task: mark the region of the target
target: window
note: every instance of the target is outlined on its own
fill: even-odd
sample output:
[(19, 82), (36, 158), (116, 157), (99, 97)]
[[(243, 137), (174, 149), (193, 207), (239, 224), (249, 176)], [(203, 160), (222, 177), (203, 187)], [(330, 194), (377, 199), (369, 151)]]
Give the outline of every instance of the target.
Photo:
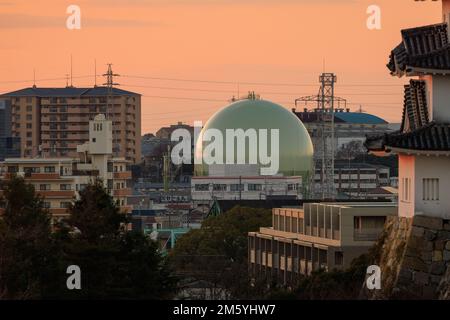
[(55, 171), (55, 167), (53, 166), (48, 166), (44, 167), (44, 172), (47, 173), (54, 173)]
[(69, 208), (71, 204), (72, 203), (68, 202), (64, 201), (65, 202), (60, 202), (60, 208)]
[(47, 209), (49, 209), (51, 206), (50, 202), (43, 202), (43, 207)]
[(439, 179), (437, 178), (424, 178), (423, 181), (423, 189), (422, 187), (423, 195), (423, 200), (426, 201), (438, 201), (439, 199)]
[(40, 184), (39, 186), (39, 190), (43, 191), (47, 191), (51, 190), (51, 185), (49, 184)]
[(227, 185), (225, 184), (214, 184), (213, 187), (213, 191), (226, 191), (227, 187)]
[(27, 132), (26, 134), (27, 138), (31, 138), (32, 136), (32, 132)]
[(231, 184), (230, 187), (230, 191), (244, 191), (244, 185), (242, 184)]
[(335, 254), (335, 265), (339, 265), (337, 266), (343, 265), (343, 252), (336, 251)]
[(410, 202), (411, 198), (411, 178), (402, 178), (402, 189), (401, 200), (405, 202)]
[(32, 124), (31, 123), (27, 123), (26, 126), (27, 129), (31, 129), (32, 128)]
[(26, 111), (28, 112), (32, 112), (32, 107), (33, 106), (29, 105), (26, 107)]
[(195, 191), (208, 191), (209, 189), (209, 184), (196, 184), (195, 187)]
[(70, 191), (71, 189), (71, 185), (69, 184), (60, 184), (60, 190), (65, 191)]
[(248, 184), (248, 190), (251, 191), (261, 191), (262, 189), (262, 185), (260, 184)]

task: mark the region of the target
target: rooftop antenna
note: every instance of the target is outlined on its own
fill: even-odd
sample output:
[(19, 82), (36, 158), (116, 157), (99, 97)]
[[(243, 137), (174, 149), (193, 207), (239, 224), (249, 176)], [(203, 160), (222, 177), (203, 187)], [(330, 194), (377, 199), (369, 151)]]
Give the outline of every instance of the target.
[(69, 74), (65, 74), (66, 82), (66, 88), (70, 87), (69, 86)]
[(73, 87), (73, 70), (72, 57), (72, 53), (70, 56), (70, 87)]
[(96, 80), (97, 76), (96, 67), (96, 59), (94, 59), (94, 74), (95, 72), (94, 81), (94, 87), (97, 87), (97, 83)]
[(35, 69), (33, 69), (33, 88), (36, 88), (36, 82), (35, 73)]

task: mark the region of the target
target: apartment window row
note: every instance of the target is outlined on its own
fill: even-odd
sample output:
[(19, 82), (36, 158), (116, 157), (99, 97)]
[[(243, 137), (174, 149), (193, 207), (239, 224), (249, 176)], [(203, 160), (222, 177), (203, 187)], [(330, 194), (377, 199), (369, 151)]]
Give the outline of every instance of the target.
[[(263, 184), (245, 183), (240, 184), (212, 184), (212, 191), (229, 191), (233, 192), (244, 191), (256, 192), (264, 190)], [(210, 187), (210, 184), (200, 184), (194, 184), (194, 191), (209, 191)], [(287, 184), (287, 190), (290, 191), (299, 190), (301, 184)]]
[[(62, 191), (71, 191), (72, 189), (72, 185), (70, 184), (60, 184), (59, 186), (59, 190)], [(52, 189), (51, 184), (39, 184), (39, 190), (42, 191), (51, 191)]]
[[(66, 201), (62, 201), (61, 203), (60, 201), (60, 205), (59, 208), (66, 209), (67, 209), (71, 206), (71, 202)], [(43, 207), (47, 209), (51, 209), (51, 203), (47, 201), (46, 201), (44, 202), (43, 203)]]

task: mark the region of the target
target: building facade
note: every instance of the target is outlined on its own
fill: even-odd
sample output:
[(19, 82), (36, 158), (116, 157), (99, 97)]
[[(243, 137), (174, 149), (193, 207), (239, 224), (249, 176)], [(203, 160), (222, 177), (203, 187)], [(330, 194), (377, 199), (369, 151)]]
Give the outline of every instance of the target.
[[(355, 163), (354, 161), (336, 160), (334, 173), (335, 187), (339, 197), (358, 198), (371, 198), (378, 193), (384, 194), (387, 198), (389, 193), (381, 192), (381, 188), (390, 186), (390, 171), (389, 167), (364, 163)], [(322, 172), (320, 167), (316, 166), (315, 181), (317, 186), (320, 182)]]
[(0, 161), (7, 157), (20, 157), (20, 137), (12, 137), (11, 124), (11, 108), (10, 101), (6, 99), (0, 99)]
[(105, 119), (105, 115), (99, 114), (89, 123), (89, 141), (76, 147), (78, 158), (10, 158), (1, 163), (1, 180), (8, 180), (14, 175), (24, 177), (27, 183), (33, 184), (37, 193), (44, 198), (44, 206), (48, 208), (54, 219), (67, 217), (69, 213), (67, 209), (71, 202), (79, 196), (79, 191), (83, 190), (88, 184), (100, 179), (123, 213), (131, 213), (132, 207), (127, 204), (127, 197), (131, 195), (131, 172), (129, 168), (131, 161), (122, 158), (112, 157), (112, 122)]
[[(392, 126), (387, 123), (384, 119), (374, 115), (362, 112), (351, 112), (350, 109), (335, 109), (334, 118), (334, 138), (334, 149), (337, 154), (340, 147), (352, 141), (359, 141), (362, 143), (365, 141), (366, 135), (381, 134), (392, 131)], [(317, 109), (313, 110), (304, 109), (303, 111), (298, 111), (293, 109), (293, 113), (303, 122), (311, 137), (314, 147), (316, 157), (321, 154), (322, 143), (319, 135), (322, 125), (320, 121), (320, 110)]]
[(110, 93), (107, 87), (79, 88), (72, 87), (60, 88), (42, 88), (33, 87), (3, 94), (1, 98), (8, 100), (11, 106), (12, 126), (12, 135), (21, 139), (21, 156), (30, 158), (38, 156), (55, 157), (74, 157), (77, 153), (76, 146), (88, 141), (89, 123), (99, 113), (105, 114), (114, 122), (113, 145), (115, 155), (126, 158), (134, 163), (139, 163), (141, 159), (141, 98), (139, 94), (115, 88)]
[(300, 275), (309, 275), (312, 271), (323, 270), (344, 269), (349, 267), (352, 260), (367, 252), (377, 239), (382, 231), (387, 216), (393, 216), (397, 214), (397, 206), (392, 203), (305, 203), (302, 208), (273, 208), (272, 227), (268, 228), (260, 228), (259, 232), (249, 232), (248, 237), (248, 259), (249, 271), (253, 278), (272, 280), (284, 285), (294, 285), (298, 279)]

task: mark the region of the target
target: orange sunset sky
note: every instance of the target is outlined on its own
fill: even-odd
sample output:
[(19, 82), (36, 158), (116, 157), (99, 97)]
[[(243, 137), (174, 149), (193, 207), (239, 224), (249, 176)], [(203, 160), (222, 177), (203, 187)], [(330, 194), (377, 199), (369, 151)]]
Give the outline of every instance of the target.
[[(182, 121), (192, 124), (195, 119), (205, 121), (234, 95), (254, 90), (264, 98), (291, 108), (296, 97), (318, 93), (318, 74), (325, 70), (338, 75), (336, 94), (349, 100), (349, 108), (358, 109), (361, 104), (363, 110), (380, 116), (389, 121), (398, 122), (401, 117), (403, 84), (406, 80), (391, 77), (386, 67), (390, 50), (400, 42), (400, 29), (441, 22), (441, 2), (405, 0), (145, 0), (0, 0), (0, 93), (31, 86), (35, 69), (37, 87), (66, 86), (65, 74), (70, 73), (70, 54), (73, 58), (73, 85), (78, 87), (94, 85), (94, 61), (97, 60), (97, 73), (102, 75), (108, 62), (113, 63), (113, 70), (123, 76), (116, 79), (121, 88), (142, 94), (142, 133), (154, 132), (162, 126)], [(382, 8), (382, 30), (369, 31), (366, 27), (367, 7), (373, 3)], [(67, 30), (66, 25), (66, 9), (71, 3), (81, 7), (81, 30)], [(103, 78), (99, 76), (96, 83), (103, 84)]]

